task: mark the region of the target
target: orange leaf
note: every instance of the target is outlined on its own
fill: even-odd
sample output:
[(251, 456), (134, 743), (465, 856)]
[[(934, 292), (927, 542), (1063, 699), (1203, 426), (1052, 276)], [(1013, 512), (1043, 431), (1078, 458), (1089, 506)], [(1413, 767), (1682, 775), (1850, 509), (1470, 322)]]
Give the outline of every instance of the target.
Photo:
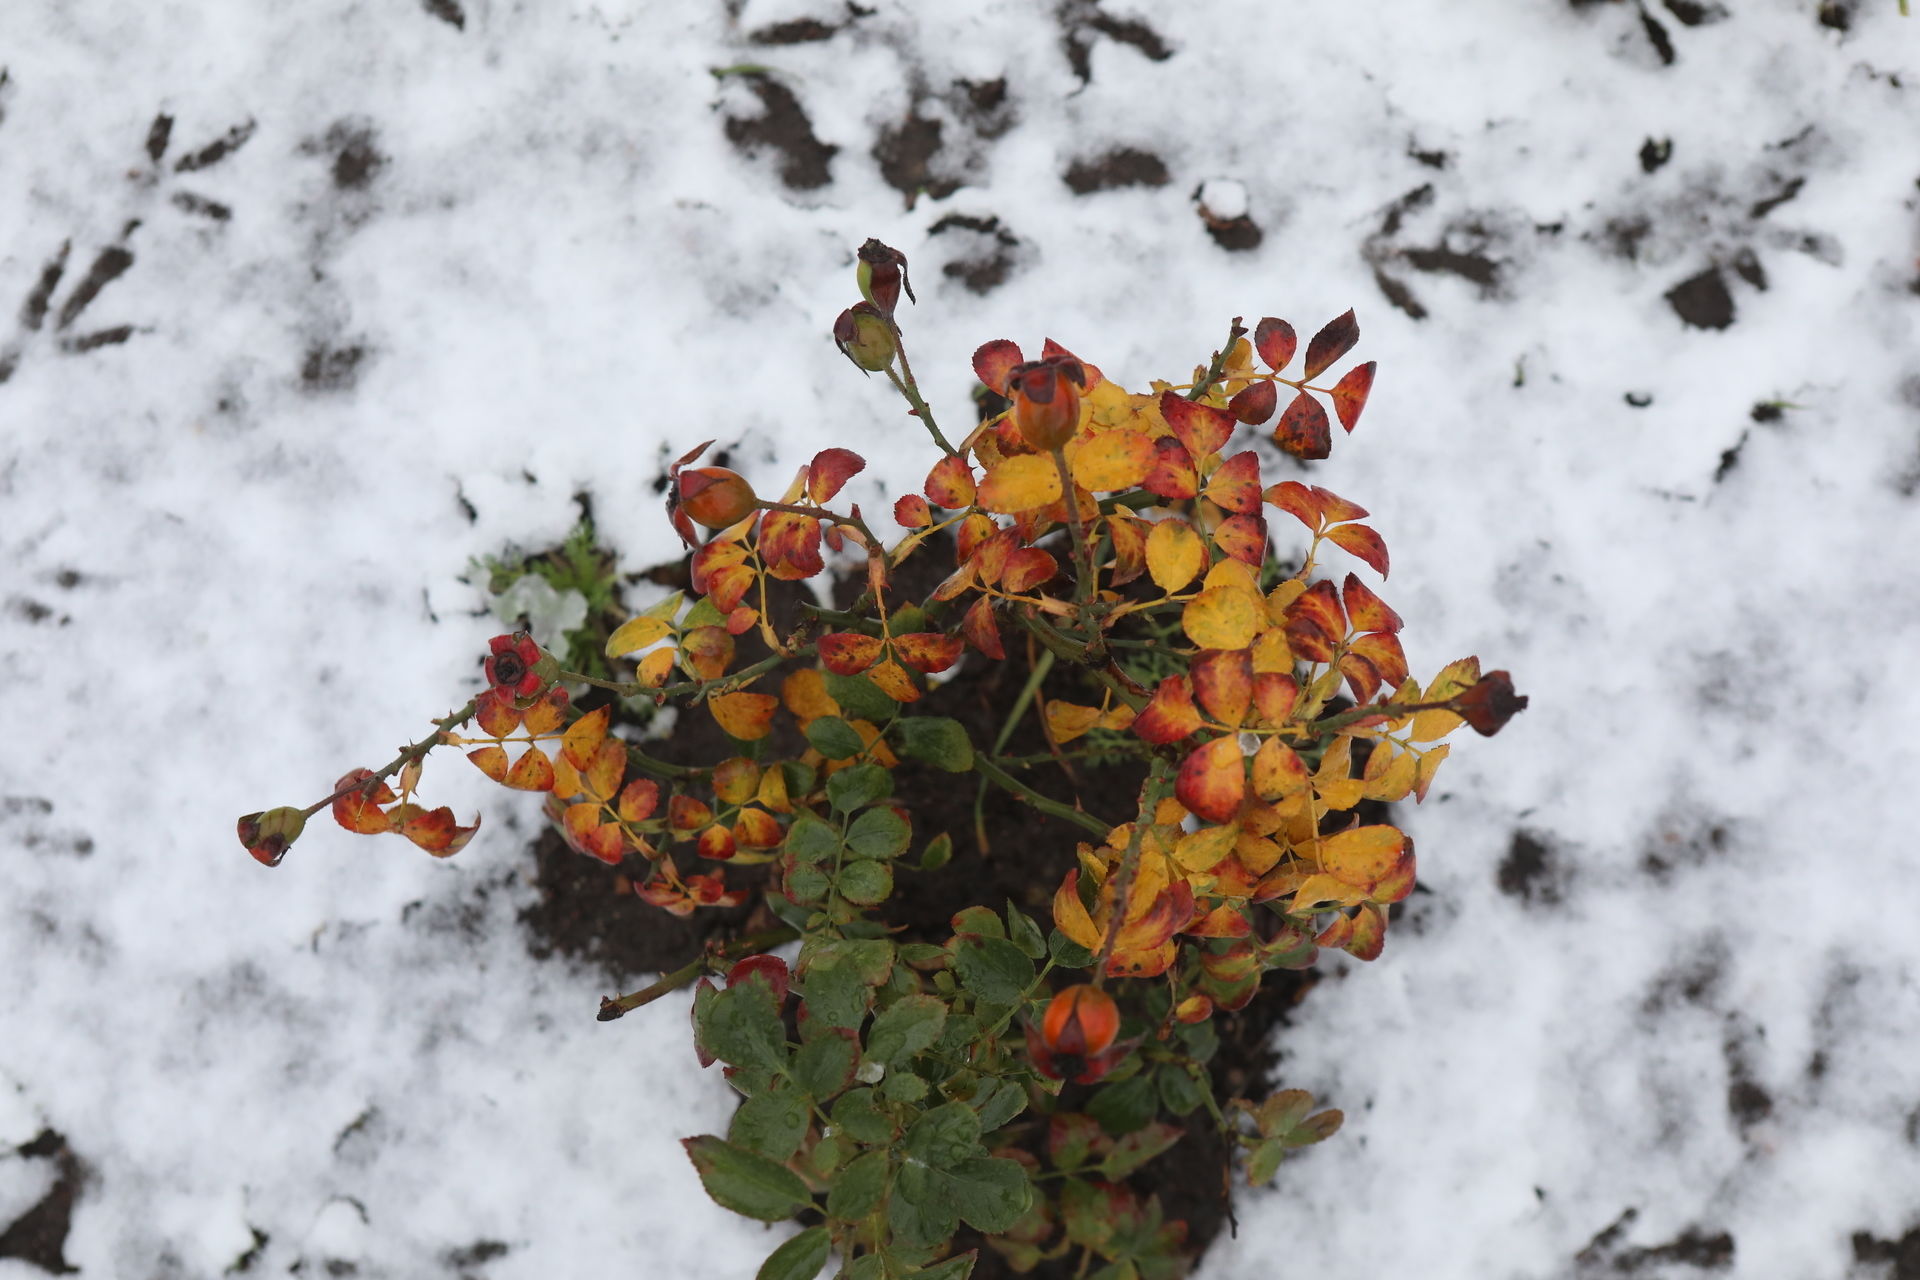
[(589, 769), (601, 744), (606, 739), (610, 716), (610, 708), (603, 706), (581, 716), (565, 733), (562, 740), (562, 755), (578, 769)]
[(1230, 825), (1208, 825), (1180, 837), (1173, 851), (1174, 860), (1185, 870), (1194, 873), (1204, 873), (1210, 871), (1232, 852), (1238, 835), (1237, 829)]
[(818, 669), (802, 668), (789, 674), (782, 683), (782, 698), (788, 710), (803, 723), (822, 715), (840, 715), (840, 707), (827, 691), (824, 678)]
[(1274, 432), (1274, 441), (1285, 452), (1304, 459), (1315, 460), (1328, 458), (1331, 448), (1331, 425), (1325, 410), (1311, 394), (1302, 389), (1282, 414)]
[(701, 832), (697, 840), (697, 851), (699, 856), (713, 860), (729, 860), (736, 854), (736, 844), (733, 833), (728, 827), (716, 824), (708, 827)]
[[(1347, 614), (1355, 631), (1398, 633), (1404, 624), (1396, 612), (1384, 604), (1377, 595), (1354, 575), (1349, 573), (1343, 581), (1341, 593)], [(1404, 674), (1390, 682), (1396, 685), (1405, 678)]]
[(1144, 433), (1129, 428), (1098, 433), (1076, 449), (1070, 460), (1070, 469), (1076, 483), (1090, 491), (1109, 491), (1129, 489), (1141, 483), (1152, 468), (1156, 457), (1154, 442)]
[(1330, 581), (1323, 580), (1315, 583), (1292, 602), (1285, 611), (1285, 632), (1295, 652), (1314, 662), (1332, 662), (1334, 648), (1347, 633), (1339, 599)]
[(504, 783), (508, 772), (508, 758), (506, 752), (500, 746), (485, 746), (469, 752), (467, 757), (490, 778), (497, 783)]
[(724, 625), (729, 634), (737, 637), (752, 628), (758, 620), (759, 616), (757, 609), (743, 605), (734, 609), (728, 614)]
[(1073, 704), (1057, 699), (1047, 702), (1045, 710), (1045, 718), (1049, 739), (1056, 744), (1065, 744), (1083, 735), (1096, 725), (1102, 717), (1100, 708)]
[(1206, 561), (1206, 551), (1199, 537), (1187, 522), (1175, 516), (1154, 523), (1146, 540), (1145, 555), (1147, 567), (1155, 584), (1168, 594), (1173, 594), (1188, 585), (1201, 571)]
[(490, 737), (505, 738), (516, 732), (521, 724), (521, 713), (514, 707), (511, 694), (498, 688), (490, 688), (476, 697), (476, 718), (481, 729)]
[(1369, 890), (1396, 866), (1407, 842), (1404, 833), (1394, 826), (1381, 824), (1356, 827), (1322, 838), (1319, 848), (1319, 859), (1324, 870), (1344, 883)]
[(1182, 614), (1182, 626), (1187, 636), (1199, 647), (1219, 649), (1244, 649), (1252, 643), (1264, 619), (1261, 597), (1237, 586), (1218, 586), (1205, 589), (1186, 605)]
[(1244, 720), (1252, 699), (1254, 679), (1250, 652), (1244, 648), (1230, 651), (1205, 650), (1194, 658), (1190, 670), (1195, 694), (1200, 704), (1214, 720), (1232, 729), (1238, 729)]
[(523, 725), (529, 734), (537, 737), (554, 733), (564, 722), (570, 699), (565, 689), (557, 685), (550, 689), (522, 713)]
[(585, 785), (580, 771), (562, 753), (554, 757), (555, 780), (551, 792), (554, 799), (567, 800), (584, 793)]
[(1181, 765), (1176, 780), (1175, 795), (1185, 807), (1205, 821), (1223, 823), (1233, 820), (1238, 814), (1247, 790), (1245, 759), (1236, 734), (1211, 740), (1188, 755)]
[(1259, 321), (1255, 329), (1254, 344), (1264, 362), (1275, 372), (1281, 372), (1291, 360), (1297, 348), (1297, 336), (1292, 326), (1284, 320), (1268, 317)]
[(1304, 378), (1309, 381), (1346, 354), (1358, 342), (1359, 332), (1355, 313), (1350, 309), (1318, 331), (1308, 343)]
[(671, 829), (677, 832), (691, 832), (706, 826), (712, 821), (712, 811), (705, 803), (694, 797), (683, 794), (676, 794), (670, 797), (668, 807), (668, 822)]
[(1159, 403), (1161, 413), (1176, 436), (1196, 462), (1202, 461), (1219, 450), (1231, 436), (1235, 425), (1234, 416), (1222, 409), (1187, 399), (1170, 390), (1162, 392)]
[(1001, 585), (1010, 594), (1026, 593), (1049, 582), (1058, 572), (1057, 562), (1048, 552), (1034, 547), (1025, 547), (1014, 550), (1008, 555)]
[(963, 454), (953, 454), (945, 457), (932, 468), (926, 479), (924, 490), (927, 500), (940, 507), (952, 510), (972, 506), (976, 491), (972, 470)]
[(628, 782), (620, 794), (617, 807), (621, 819), (631, 824), (648, 820), (657, 809), (660, 795), (658, 784), (652, 780), (642, 778)]
[[(1300, 886), (1287, 910), (1287, 914), (1301, 915), (1312, 914), (1333, 908), (1351, 906), (1366, 899), (1366, 891), (1348, 884), (1329, 874), (1315, 874), (1308, 877)], [(1338, 942), (1328, 943), (1321, 941), (1321, 945), (1338, 945)]]
[(820, 549), (821, 539), (820, 521), (816, 517), (790, 512), (767, 512), (760, 527), (758, 550), (770, 576), (784, 580), (803, 580), (819, 573), (825, 568)]
[(1001, 396), (1007, 396), (1010, 385), (1008, 375), (1012, 368), (1024, 361), (1019, 347), (1009, 339), (989, 341), (978, 348), (972, 357), (972, 367), (982, 383)]
[(1241, 423), (1249, 425), (1261, 425), (1271, 417), (1277, 406), (1277, 389), (1273, 381), (1261, 381), (1247, 385), (1230, 399), (1227, 408)]
[(471, 826), (462, 827), (458, 825), (450, 808), (442, 806), (427, 813), (418, 806), (404, 806), (413, 811), (403, 817), (396, 829), (417, 846), (439, 857), (450, 857), (468, 843), (479, 827), (479, 817)]
[(964, 637), (934, 632), (920, 632), (892, 637), (893, 653), (905, 664), (923, 673), (944, 672), (957, 661), (964, 649)]
[(867, 675), (879, 689), (895, 702), (910, 703), (919, 699), (920, 691), (906, 671), (899, 663), (889, 659), (870, 669)]
[(1215, 530), (1212, 536), (1215, 545), (1228, 556), (1242, 563), (1256, 567), (1262, 564), (1265, 556), (1266, 536), (1264, 520), (1259, 515), (1243, 514), (1228, 516)]
[(1390, 904), (1402, 900), (1412, 892), (1416, 879), (1416, 860), (1410, 840), (1393, 867), (1374, 884), (1371, 900), (1378, 903)]
[(1365, 518), (1369, 513), (1366, 509), (1319, 486), (1312, 486), (1312, 492), (1330, 525)]
[(617, 737), (600, 743), (584, 777), (585, 792), (598, 802), (610, 802), (619, 790), (625, 776), (628, 759), (626, 744)]
[(1198, 480), (1193, 456), (1180, 440), (1171, 436), (1163, 436), (1154, 440), (1155, 458), (1152, 466), (1140, 486), (1157, 496), (1173, 501), (1194, 498), (1198, 492)]
[(1205, 489), (1206, 497), (1225, 510), (1238, 514), (1251, 514), (1258, 511), (1262, 501), (1258, 457), (1252, 450), (1245, 450), (1226, 459), (1210, 478)]
[(893, 510), (895, 520), (901, 527), (911, 529), (929, 527), (933, 522), (933, 517), (926, 500), (919, 495), (910, 493), (903, 495), (895, 502)]
[(1340, 657), (1337, 668), (1348, 679), (1356, 704), (1363, 704), (1371, 701), (1380, 688), (1382, 681), (1381, 674), (1372, 662), (1363, 656), (1349, 652)]
[(1331, 395), (1336, 413), (1345, 430), (1350, 433), (1354, 428), (1367, 401), (1374, 378), (1377, 363), (1369, 361), (1348, 371), (1333, 388)]
[(1106, 517), (1106, 528), (1114, 550), (1114, 562), (1110, 577), (1110, 584), (1117, 587), (1135, 580), (1146, 571), (1146, 546), (1148, 533), (1146, 522), (1115, 513)]
[(1304, 762), (1295, 750), (1275, 737), (1269, 737), (1255, 754), (1252, 767), (1253, 789), (1264, 800), (1273, 801), (1301, 791), (1308, 785), (1310, 775)]
[(664, 684), (673, 669), (678, 652), (670, 646), (652, 651), (644, 656), (636, 668), (636, 681), (645, 688), (657, 688)]
[(1271, 672), (1258, 672), (1253, 679), (1254, 702), (1261, 717), (1271, 725), (1277, 727), (1285, 723), (1291, 714), (1298, 698), (1299, 690), (1298, 683), (1291, 675)]
[(963, 564), (970, 560), (980, 545), (998, 531), (998, 526), (990, 517), (980, 512), (971, 512), (961, 523), (956, 540), (956, 564)]
[(538, 746), (530, 746), (526, 752), (514, 763), (503, 783), (510, 788), (532, 791), (545, 791), (553, 788), (555, 777), (552, 762)]
[(1388, 576), (1389, 564), (1388, 552), (1383, 540), (1370, 526), (1359, 524), (1348, 524), (1332, 529), (1327, 535), (1331, 541), (1366, 562), (1384, 578)]
[(1369, 962), (1378, 958), (1383, 953), (1387, 919), (1379, 909), (1369, 904), (1363, 906), (1355, 915), (1350, 935), (1341, 947), (1362, 962)]
[(1266, 489), (1263, 494), (1264, 501), (1295, 516), (1310, 530), (1318, 531), (1323, 513), (1321, 503), (1311, 488), (1297, 481), (1284, 481)]
[(722, 567), (709, 576), (706, 595), (716, 609), (724, 613), (729, 613), (736, 610), (756, 581), (756, 574), (754, 570), (742, 564)]
[(704, 680), (715, 680), (724, 675), (734, 656), (735, 642), (723, 627), (703, 626), (691, 629), (682, 637), (681, 650), (686, 663), (697, 677)]
[(1396, 688), (1408, 678), (1407, 660), (1397, 636), (1383, 632), (1375, 632), (1357, 637), (1348, 648), (1353, 655), (1364, 658), (1377, 670), (1385, 684), (1391, 688)]
[(778, 821), (764, 810), (748, 807), (739, 811), (733, 830), (735, 841), (740, 846), (750, 848), (772, 848), (778, 846), (784, 838), (784, 830)]
[(814, 503), (824, 503), (836, 495), (851, 477), (866, 468), (866, 462), (860, 455), (843, 448), (829, 448), (817, 453), (808, 467), (807, 494)]
[(1428, 748), (1418, 761), (1413, 791), (1416, 801), (1424, 801), (1438, 768), (1450, 752), (1450, 746), (1444, 744)]
[(710, 698), (708, 704), (715, 720), (727, 734), (743, 741), (753, 741), (766, 737), (771, 730), (772, 717), (779, 701), (774, 695), (748, 692), (736, 692)]
[(714, 767), (711, 783), (716, 796), (722, 803), (733, 805), (744, 804), (755, 796), (761, 770), (755, 762), (744, 757), (731, 757)]
[(884, 644), (879, 638), (855, 633), (830, 633), (821, 636), (817, 642), (817, 651), (823, 666), (837, 675), (850, 676), (864, 671), (880, 658)]
[(989, 511), (1002, 514), (1013, 514), (1046, 506), (1060, 499), (1063, 491), (1058, 470), (1051, 456), (1028, 454), (1004, 459), (989, 470), (980, 483), (977, 494), (978, 503)]
[(1201, 726), (1201, 717), (1193, 702), (1191, 686), (1186, 675), (1171, 675), (1160, 682), (1146, 707), (1137, 716), (1130, 728), (1145, 741), (1157, 745), (1173, 742), (1185, 738)]
[(1278, 673), (1286, 675), (1294, 669), (1294, 658), (1282, 630), (1271, 628), (1258, 635), (1252, 648), (1253, 663), (1256, 674)]
[(992, 607), (992, 600), (982, 595), (969, 607), (962, 619), (962, 632), (968, 642), (977, 650), (989, 658), (1003, 661), (1006, 655)]

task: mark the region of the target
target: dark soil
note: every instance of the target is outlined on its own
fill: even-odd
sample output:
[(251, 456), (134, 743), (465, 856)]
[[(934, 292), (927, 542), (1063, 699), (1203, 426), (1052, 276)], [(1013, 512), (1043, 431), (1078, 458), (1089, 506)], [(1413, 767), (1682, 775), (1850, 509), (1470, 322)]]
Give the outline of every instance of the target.
[(14, 1151), (20, 1158), (52, 1161), (56, 1171), (56, 1181), (43, 1197), (0, 1232), (0, 1259), (15, 1258), (52, 1275), (74, 1274), (78, 1269), (69, 1264), (63, 1253), (76, 1198), (86, 1177), (86, 1167), (70, 1149), (64, 1137), (50, 1128)]

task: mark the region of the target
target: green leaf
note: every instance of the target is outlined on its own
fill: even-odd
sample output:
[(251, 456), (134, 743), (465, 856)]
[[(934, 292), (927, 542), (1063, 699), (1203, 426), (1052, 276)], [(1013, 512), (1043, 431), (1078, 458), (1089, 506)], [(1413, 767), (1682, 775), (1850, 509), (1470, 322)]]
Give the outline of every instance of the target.
[(848, 759), (864, 750), (865, 744), (859, 733), (845, 720), (837, 716), (820, 716), (808, 723), (804, 733), (808, 742), (825, 757), (835, 760)]
[(925, 1111), (908, 1129), (904, 1142), (907, 1154), (933, 1167), (948, 1168), (979, 1153), (980, 1119), (966, 1104), (955, 1101)]
[(785, 760), (779, 764), (785, 779), (789, 796), (806, 796), (814, 790), (817, 772), (812, 765), (796, 760)]
[(876, 1104), (874, 1090), (870, 1088), (858, 1088), (843, 1094), (833, 1105), (830, 1114), (833, 1126), (864, 1145), (880, 1145), (892, 1142), (893, 1130), (891, 1122)]
[(911, 839), (911, 826), (898, 812), (890, 808), (876, 807), (859, 814), (851, 824), (846, 840), (847, 848), (856, 858), (890, 859), (905, 851)]
[(887, 770), (879, 765), (870, 763), (851, 766), (835, 773), (829, 778), (826, 788), (829, 802), (836, 812), (849, 813), (887, 797), (892, 792), (892, 780)]
[(1255, 1113), (1255, 1125), (1263, 1138), (1284, 1137), (1308, 1116), (1314, 1104), (1314, 1096), (1306, 1090), (1288, 1089), (1270, 1095), (1262, 1101)]
[(976, 1100), (981, 1131), (989, 1134), (1010, 1122), (1024, 1111), (1028, 1105), (1027, 1090), (1013, 1080), (1003, 1080), (992, 1090)]
[(858, 860), (850, 862), (842, 868), (837, 882), (840, 892), (847, 900), (863, 906), (871, 906), (881, 902), (891, 895), (893, 888), (893, 873), (891, 865), (884, 862)]
[(785, 1162), (797, 1152), (805, 1136), (809, 1118), (806, 1094), (798, 1089), (777, 1087), (745, 1100), (736, 1111), (730, 1125), (728, 1139), (731, 1143), (749, 1149), (776, 1161)]
[(954, 934), (996, 938), (1004, 938), (1006, 934), (1004, 926), (999, 916), (988, 907), (977, 905), (965, 907), (953, 916), (950, 922)]
[(900, 958), (908, 964), (917, 966), (929, 962), (938, 961), (943, 968), (948, 953), (944, 947), (928, 943), (906, 943), (899, 947)]
[(1095, 956), (1094, 952), (1075, 942), (1056, 929), (1050, 932), (1048, 943), (1049, 952), (1059, 967), (1074, 969), (1086, 968), (1093, 963)]
[(889, 1073), (880, 1086), (880, 1090), (888, 1100), (905, 1103), (916, 1103), (925, 1098), (928, 1092), (927, 1082), (920, 1076), (909, 1070), (903, 1068)]
[(981, 1157), (964, 1161), (949, 1172), (951, 1203), (960, 1217), (979, 1231), (990, 1234), (1006, 1231), (1026, 1212), (1031, 1200), (1032, 1190), (1026, 1169), (1015, 1160), (998, 1157)]
[(724, 626), (726, 619), (708, 597), (703, 595), (696, 602), (679, 624), (683, 631), (705, 626)]
[(807, 972), (799, 983), (807, 1016), (802, 1025), (803, 1036), (809, 1037), (833, 1029), (857, 1029), (873, 1002), (873, 991), (852, 965), (815, 966)]
[(978, 1253), (977, 1249), (960, 1254), (934, 1265), (907, 1273), (907, 1280), (968, 1280), (976, 1262)]
[(919, 864), (922, 871), (934, 871), (946, 865), (951, 860), (953, 847), (951, 836), (945, 832), (941, 832), (928, 843), (921, 856)]
[(1047, 940), (1033, 919), (1022, 912), (1009, 900), (1006, 907), (1006, 919), (1009, 938), (1031, 959), (1038, 961), (1046, 956), (1048, 947)]
[(1157, 1120), (1138, 1131), (1119, 1139), (1103, 1161), (1100, 1170), (1102, 1176), (1111, 1181), (1119, 1181), (1175, 1144), (1185, 1133), (1181, 1128)]
[(1012, 1006), (1020, 1002), (1035, 976), (1033, 963), (1014, 942), (998, 938), (975, 938), (961, 937), (954, 941), (952, 968), (964, 986), (979, 999), (1003, 1006)]
[(836, 857), (842, 846), (841, 835), (835, 827), (810, 814), (802, 814), (795, 819), (786, 836), (783, 847), (801, 863), (818, 863)]
[(848, 676), (825, 673), (826, 689), (846, 715), (852, 718), (881, 723), (891, 718), (896, 712), (897, 704), (864, 674)]
[(909, 716), (900, 719), (894, 727), (900, 740), (902, 754), (948, 772), (965, 772), (973, 767), (973, 749), (965, 729), (958, 721), (943, 717)]
[(923, 1051), (939, 1038), (947, 1017), (948, 1007), (934, 996), (922, 994), (903, 997), (876, 1016), (867, 1036), (866, 1054), (871, 1060), (889, 1065)]
[(1117, 1136), (1132, 1133), (1144, 1128), (1153, 1118), (1157, 1098), (1152, 1078), (1144, 1073), (1120, 1083), (1105, 1086), (1098, 1090), (1086, 1109), (1106, 1133)]
[(1284, 1142), (1278, 1139), (1271, 1139), (1259, 1143), (1252, 1151), (1247, 1162), (1247, 1174), (1250, 1184), (1260, 1186), (1271, 1180), (1286, 1155), (1287, 1148)]
[(757, 1271), (755, 1280), (815, 1280), (826, 1263), (831, 1249), (830, 1234), (825, 1226), (814, 1226), (803, 1231), (783, 1243), (770, 1254)]
[(785, 893), (788, 898), (797, 903), (810, 905), (820, 902), (827, 893), (832, 883), (826, 872), (819, 867), (806, 865), (796, 865), (784, 880)]
[(906, 1164), (901, 1167), (888, 1208), (889, 1223), (897, 1237), (908, 1244), (926, 1247), (944, 1243), (954, 1232), (958, 1226), (956, 1208), (945, 1186), (946, 1176), (920, 1165)]
[(1204, 1103), (1204, 1096), (1200, 1085), (1186, 1068), (1179, 1064), (1165, 1064), (1157, 1071), (1156, 1078), (1163, 1107), (1171, 1114), (1184, 1117), (1190, 1114)]
[(708, 1134), (682, 1141), (710, 1197), (720, 1205), (742, 1215), (769, 1222), (786, 1220), (797, 1210), (812, 1203), (805, 1185), (795, 1173), (772, 1160)]
[(888, 1168), (888, 1151), (872, 1150), (858, 1157), (837, 1174), (827, 1196), (827, 1212), (833, 1217), (845, 1220), (859, 1219), (870, 1213), (878, 1206), (886, 1191)]
[(832, 1174), (856, 1148), (850, 1138), (835, 1133), (825, 1135), (816, 1141), (806, 1157), (808, 1165), (816, 1176), (829, 1179)]
[(855, 1259), (845, 1267), (836, 1280), (887, 1280), (885, 1260), (877, 1253), (867, 1253)]
[(698, 1008), (700, 1039), (714, 1055), (731, 1065), (777, 1069), (785, 1065), (787, 1053), (784, 1028), (773, 992), (764, 982), (748, 982), (717, 992), (707, 1003), (703, 1014)]
[(810, 1098), (823, 1103), (842, 1092), (852, 1081), (858, 1057), (857, 1038), (849, 1028), (831, 1028), (803, 1044), (794, 1056), (792, 1070), (794, 1081)]
[(1301, 1147), (1318, 1143), (1332, 1136), (1343, 1125), (1344, 1113), (1337, 1109), (1330, 1109), (1314, 1115), (1285, 1135), (1284, 1140), (1289, 1147)]

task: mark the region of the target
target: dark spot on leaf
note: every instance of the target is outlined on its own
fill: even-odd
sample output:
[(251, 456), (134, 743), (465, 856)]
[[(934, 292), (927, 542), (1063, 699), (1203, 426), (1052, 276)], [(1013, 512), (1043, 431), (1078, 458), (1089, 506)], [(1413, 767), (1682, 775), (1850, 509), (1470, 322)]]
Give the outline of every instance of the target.
[(314, 392), (328, 392), (350, 390), (356, 383), (360, 367), (367, 353), (363, 346), (332, 347), (325, 344), (317, 344), (308, 348), (301, 367), (300, 378), (305, 389)]
[(1157, 155), (1132, 148), (1121, 148), (1110, 151), (1096, 159), (1075, 160), (1064, 175), (1065, 184), (1077, 195), (1132, 186), (1160, 187), (1169, 182), (1169, 175), (1165, 165)]
[(151, 161), (158, 164), (168, 147), (174, 119), (169, 115), (163, 113), (156, 116), (149, 129), (145, 144), (146, 151)]
[(223, 135), (204, 147), (181, 158), (175, 165), (176, 172), (189, 172), (203, 169), (218, 163), (240, 148), (251, 138), (256, 128), (255, 121), (249, 120), (230, 129)]
[(1692, 327), (1706, 329), (1726, 329), (1735, 321), (1734, 305), (1719, 267), (1712, 267), (1681, 282), (1666, 293), (1666, 300), (1684, 323)]
[(103, 249), (96, 257), (88, 271), (61, 307), (55, 319), (55, 328), (63, 330), (68, 328), (86, 309), (104, 288), (132, 265), (135, 257), (127, 248), (115, 245)]
[(1654, 172), (1670, 161), (1673, 146), (1671, 138), (1656, 140), (1648, 136), (1639, 151), (1639, 161), (1643, 171), (1650, 174)]
[(457, 29), (464, 30), (465, 22), (465, 15), (462, 7), (457, 0), (422, 0), (422, 6), (427, 13), (453, 26)]
[(763, 72), (747, 72), (738, 76), (752, 89), (762, 106), (762, 114), (755, 117), (727, 117), (724, 135), (738, 149), (751, 155), (768, 146), (781, 153), (780, 180), (795, 190), (814, 190), (831, 182), (830, 161), (839, 148), (820, 141), (814, 134), (809, 120), (792, 91)]

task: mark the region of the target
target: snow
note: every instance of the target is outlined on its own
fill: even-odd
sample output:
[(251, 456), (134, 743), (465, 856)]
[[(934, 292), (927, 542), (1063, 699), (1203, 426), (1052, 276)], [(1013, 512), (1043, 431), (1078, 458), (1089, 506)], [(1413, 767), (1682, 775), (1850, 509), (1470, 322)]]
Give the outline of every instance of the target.
[[(1647, 8), (1673, 50), (1668, 66), (1636, 6), (1201, 5), (879, 5), (871, 17), (801, 0), (723, 6), (43, 3), (8, 8), (0, 128), (0, 393), (0, 652), (18, 695), (0, 760), (0, 1143), (13, 1152), (52, 1128), (86, 1167), (64, 1255), (84, 1275), (196, 1275), (352, 1262), (364, 1274), (748, 1276), (777, 1237), (707, 1204), (675, 1139), (725, 1124), (725, 1084), (693, 1069), (682, 999), (613, 1026), (592, 1022), (603, 975), (526, 955), (517, 868), (538, 814), (467, 769), (429, 769), (427, 795), (487, 824), (450, 863), (316, 824), (277, 872), (251, 864), (231, 838), (236, 813), (310, 799), (468, 696), (492, 621), (467, 569), (473, 558), (559, 542), (590, 489), (602, 534), (636, 568), (671, 549), (653, 483), (668, 459), (713, 436), (766, 488), (829, 442), (869, 457), (847, 495), (869, 509), (917, 484), (929, 454), (915, 427), (827, 341), (866, 235), (904, 249), (921, 302), (905, 318), (917, 373), (950, 422), (962, 417), (975, 344), (1054, 337), (1131, 387), (1204, 360), (1233, 316), (1285, 315), (1305, 332), (1353, 305), (1381, 374), (1364, 422), (1313, 478), (1370, 507), (1395, 556), (1388, 584), (1417, 674), (1470, 652), (1509, 670), (1533, 704), (1499, 739), (1459, 743), (1429, 804), (1409, 814), (1425, 886), (1376, 964), (1337, 966), (1284, 1032), (1284, 1078), (1348, 1110), (1348, 1127), (1251, 1194), (1203, 1272), (1515, 1277), (1695, 1273), (1664, 1244), (1727, 1233), (1738, 1275), (1888, 1275), (1850, 1243), (1920, 1226), (1920, 938), (1912, 853), (1899, 816), (1920, 702), (1896, 665), (1920, 645), (1920, 342), (1920, 27), (1885, 0), (1835, 4), (1844, 32), (1799, 0)], [(763, 109), (741, 63), (769, 67), (834, 152), (823, 186), (784, 186), (777, 151), (731, 145), (726, 125)], [(943, 126), (931, 173), (961, 185), (912, 202), (886, 184), (870, 151), (916, 102)], [(1159, 155), (1168, 182), (1073, 195), (1060, 174), (1121, 147)], [(1684, 325), (1667, 293), (1716, 266), (1733, 316), (1724, 329)], [(52, 1158), (0, 1154), (0, 1220), (45, 1194)], [(1246, 214), (1264, 238), (1239, 253), (1214, 243), (1195, 203)], [(67, 271), (39, 330), (14, 317), (64, 242)], [(134, 259), (81, 310), (74, 287), (111, 245)], [(759, 45), (751, 33), (806, 18), (838, 29), (829, 40)], [(978, 294), (943, 269), (999, 256), (1006, 279)], [(215, 162), (177, 164), (250, 121), (252, 135)], [(961, 85), (1004, 78), (1006, 103), (977, 111)], [(59, 345), (129, 324), (126, 341), (64, 353)], [(174, 120), (158, 165), (145, 148), (158, 113)]]

